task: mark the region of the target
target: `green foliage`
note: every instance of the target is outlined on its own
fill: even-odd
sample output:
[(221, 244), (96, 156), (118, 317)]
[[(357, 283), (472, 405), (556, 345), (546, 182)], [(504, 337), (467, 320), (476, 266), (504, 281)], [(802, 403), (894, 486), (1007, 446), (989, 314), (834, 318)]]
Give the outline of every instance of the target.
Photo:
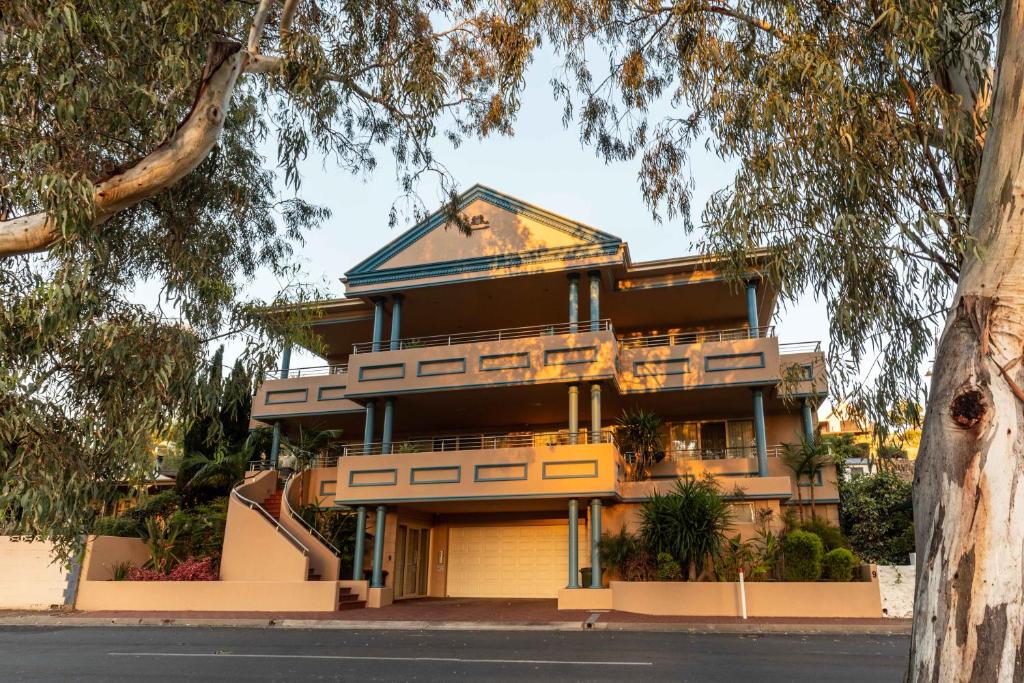
[(151, 517), (145, 520), (141, 536), (142, 540), (146, 543), (150, 553), (150, 558), (146, 564), (147, 567), (159, 572), (166, 573), (181, 559), (175, 554), (176, 543), (180, 530), (167, 520)]
[(713, 478), (707, 477), (700, 479), (687, 479), (678, 481), (674, 490), (667, 494), (654, 493), (640, 507), (642, 542), (648, 552), (654, 555), (667, 553), (688, 569), (688, 579), (695, 580), (709, 568), (712, 560), (718, 556), (731, 526), (731, 513)]
[(175, 490), (167, 490), (160, 493), (143, 497), (135, 508), (128, 511), (125, 515), (139, 522), (140, 529), (149, 518), (168, 518), (177, 510), (182, 503), (180, 495)]
[(625, 577), (627, 573), (627, 567), (642, 549), (642, 545), (639, 538), (634, 534), (628, 533), (624, 526), (617, 534), (605, 533), (601, 535), (600, 546), (602, 565), (619, 577)]
[(679, 562), (669, 553), (663, 552), (657, 555), (657, 564), (656, 573), (659, 581), (681, 581), (683, 577), (682, 568)]
[(824, 551), (822, 541), (814, 534), (807, 531), (796, 530), (786, 535), (782, 542), (782, 552), (784, 560), (784, 577), (786, 581), (816, 581), (820, 579), (822, 574), (822, 559)]
[(133, 568), (133, 564), (129, 561), (115, 562), (111, 567), (112, 575), (112, 580), (117, 581), (122, 581), (126, 580), (130, 572)]
[(355, 513), (346, 511), (321, 508), (312, 504), (301, 507), (297, 512), (308, 524), (314, 528), (338, 550), (340, 561), (340, 575), (344, 577), (351, 576), (354, 560), (354, 550), (357, 524), (357, 517)]
[(824, 555), (821, 561), (823, 577), (831, 581), (842, 582), (852, 581), (853, 576), (853, 571), (857, 562), (855, 556), (850, 550), (843, 548), (835, 548)]
[(800, 525), (803, 530), (813, 533), (821, 539), (825, 552), (840, 548), (851, 549), (850, 541), (845, 536), (840, 528), (832, 525), (827, 521), (821, 518), (816, 517)]
[(912, 485), (891, 473), (880, 472), (840, 483), (840, 517), (842, 529), (849, 539), (854, 552), (866, 561), (883, 564), (905, 564), (914, 548)]
[[(203, 418), (199, 383), (207, 342), (234, 332), (248, 376), (262, 376), (285, 341), (318, 342), (294, 324), (314, 314), (292, 307), (267, 317), (265, 307), (320, 299), (322, 292), (306, 285), (292, 252), (330, 213), (298, 197), (300, 164), (311, 154), (335, 159), (342, 170), (361, 176), (374, 170), (384, 149), (393, 154), (401, 204), (391, 208), (390, 222), (423, 214), (416, 193), (421, 177), (438, 177), (445, 197), (454, 197), (454, 183), (431, 149), (434, 141), (510, 132), (537, 32), (530, 12), (449, 2), (299, 3), (291, 26), (281, 28), (280, 3), (275, 3), (258, 42), (261, 53), (281, 59), (273, 73), (240, 76), (217, 145), (198, 166), (170, 188), (112, 215), (96, 215), (95, 184), (130, 167), (165, 143), (189, 114), (205, 72), (211, 40), (247, 43), (255, 7), (251, 2), (23, 0), (0, 18), (0, 227), (12, 217), (46, 212), (59, 239), (43, 255), (0, 257), (0, 524), (11, 531), (56, 540), (64, 557), (70, 557), (96, 506), (111, 500), (121, 486), (145, 481), (152, 464), (152, 440), (173, 422)], [(284, 284), (269, 301), (254, 298), (248, 285), (259, 271)], [(139, 303), (139, 282), (156, 294)], [(276, 149), (276, 158), (265, 159), (264, 149)]]
[(139, 537), (140, 531), (139, 523), (134, 519), (130, 517), (111, 517), (100, 517), (95, 520), (93, 524), (91, 533), (100, 536), (131, 537)]
[(647, 478), (654, 463), (655, 455), (662, 447), (660, 434), (662, 425), (662, 418), (651, 412), (635, 407), (625, 411), (618, 421), (617, 432), (618, 443), (623, 450), (633, 454), (629, 475), (631, 480), (640, 481)]
[(172, 514), (169, 519), (169, 525), (178, 531), (174, 549), (175, 556), (182, 557), (212, 558), (214, 564), (218, 564), (222, 551), (227, 513), (228, 497), (223, 497), (188, 509), (180, 509)]

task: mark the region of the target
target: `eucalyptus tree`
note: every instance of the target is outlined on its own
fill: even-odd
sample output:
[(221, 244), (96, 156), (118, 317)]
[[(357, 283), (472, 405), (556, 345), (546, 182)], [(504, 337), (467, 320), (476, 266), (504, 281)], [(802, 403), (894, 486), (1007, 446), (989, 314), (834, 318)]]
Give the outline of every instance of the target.
[[(292, 255), (304, 232), (323, 222), (328, 212), (299, 198), (300, 164), (309, 155), (325, 156), (343, 171), (362, 175), (376, 168), (380, 154), (394, 157), (399, 196), (412, 197), (423, 174), (438, 174), (449, 191), (452, 182), (431, 149), (440, 134), (456, 143), (467, 136), (510, 131), (523, 73), (535, 41), (498, 2), (491, 7), (446, 0), (222, 0), (23, 0), (0, 6), (0, 386), (0, 522), (7, 530), (53, 538), (67, 555), (92, 518), (91, 505), (109, 498), (118, 483), (146, 476), (152, 439), (175, 416), (200, 414), (206, 344), (231, 332), (245, 335), (244, 361), (252, 373), (267, 367), (289, 330), (289, 318), (261, 315), (264, 306), (306, 300), (317, 291), (302, 284)], [(273, 300), (259, 301), (245, 291), (256, 272), (266, 272), (286, 285)], [(139, 282), (161, 293), (157, 307), (132, 303)], [(276, 148), (276, 159), (265, 159), (260, 150)]]
[(739, 166), (731, 183), (713, 196), (701, 217), (706, 249), (730, 253), (739, 276), (752, 249), (767, 249), (773, 258), (762, 274), (778, 283), (785, 298), (811, 288), (828, 303), (833, 379), (883, 416), (885, 407), (918, 395), (920, 366), (932, 349), (936, 351), (915, 487), (919, 571), (910, 675), (911, 680), (1021, 680), (1024, 676), (1024, 560), (1020, 541), (1024, 527), (1024, 374), (1024, 167), (1024, 4), (1018, 0), (875, 0), (845, 3), (789, 0), (664, 0), (563, 2), (544, 6), (549, 32), (565, 59), (554, 86), (581, 127), (581, 138), (606, 159), (639, 159), (639, 186), (655, 214), (680, 218), (688, 227), (693, 179), (690, 149), (700, 143)]

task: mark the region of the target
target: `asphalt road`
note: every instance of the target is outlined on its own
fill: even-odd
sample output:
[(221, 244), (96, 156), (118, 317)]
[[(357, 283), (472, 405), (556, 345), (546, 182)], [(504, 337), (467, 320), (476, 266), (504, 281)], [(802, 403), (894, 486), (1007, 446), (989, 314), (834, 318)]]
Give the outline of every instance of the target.
[(155, 627), (0, 627), (0, 681), (126, 681), (149, 680), (215, 681), (254, 680), (279, 681), (312, 680), (403, 681), (521, 681), (538, 678), (553, 681), (744, 681), (849, 681), (879, 683), (901, 680), (909, 639), (895, 636), (771, 635), (762, 636), (598, 631), (580, 632), (521, 631), (380, 631)]

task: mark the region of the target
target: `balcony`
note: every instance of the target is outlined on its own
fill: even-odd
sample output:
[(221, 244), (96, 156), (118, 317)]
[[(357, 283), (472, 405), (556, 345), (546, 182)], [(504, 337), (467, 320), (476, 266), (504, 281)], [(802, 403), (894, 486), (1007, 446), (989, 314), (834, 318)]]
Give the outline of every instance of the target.
[(309, 414), (349, 412), (363, 412), (363, 407), (346, 398), (349, 372), (347, 365), (322, 365), (290, 369), (287, 378), (280, 378), (277, 373), (269, 374), (258, 390), (253, 400), (252, 417), (257, 420)]
[(820, 396), (828, 393), (827, 373), (824, 354), (818, 341), (779, 344), (781, 391), (793, 396)]
[[(549, 432), (436, 438), (396, 442), (393, 454), (381, 454), (382, 444), (373, 444), (368, 450), (359, 445), (348, 452), (365, 451), (370, 454), (338, 458), (336, 502), (344, 505), (380, 503), (531, 498), (560, 498), (576, 496), (615, 496), (623, 465), (617, 448), (607, 432), (595, 443), (571, 443), (566, 432)], [(588, 441), (581, 434), (580, 441)]]
[(739, 328), (626, 338), (619, 340), (618, 377), (619, 390), (622, 394), (714, 387), (770, 384), (779, 381), (779, 345), (772, 326), (751, 329)]
[(590, 322), (565, 323), (401, 339), (379, 343), (370, 342), (355, 344), (349, 362), (351, 379), (347, 396), (357, 398), (468, 388), (522, 385), (608, 379), (615, 375), (615, 340), (610, 321), (600, 320), (592, 331)]

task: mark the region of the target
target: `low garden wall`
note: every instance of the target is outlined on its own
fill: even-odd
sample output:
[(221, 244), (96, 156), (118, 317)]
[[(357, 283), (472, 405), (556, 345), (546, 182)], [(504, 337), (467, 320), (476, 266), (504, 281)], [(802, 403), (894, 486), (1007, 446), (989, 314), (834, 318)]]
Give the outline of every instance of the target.
[(89, 538), (75, 605), (76, 609), (93, 611), (195, 611), (268, 612), (272, 611), (309, 612), (332, 611), (337, 609), (339, 586), (351, 587), (361, 599), (367, 599), (366, 581), (113, 581), (113, 567), (126, 561), (140, 567), (149, 557), (145, 544), (139, 539), (99, 536)]
[(53, 561), (53, 544), (43, 541), (30, 541), (22, 537), (0, 536), (0, 609), (35, 609), (44, 610), (55, 606), (60, 607), (65, 605), (68, 597), (68, 584), (74, 577), (62, 564)]
[[(641, 614), (704, 617), (741, 617), (740, 584), (733, 582), (633, 582), (611, 581), (609, 589), (564, 589), (559, 592), (559, 609), (611, 609)], [(846, 582), (746, 582), (745, 588), (748, 617), (830, 618), (878, 618), (882, 616), (879, 583), (872, 565), (870, 580)]]

